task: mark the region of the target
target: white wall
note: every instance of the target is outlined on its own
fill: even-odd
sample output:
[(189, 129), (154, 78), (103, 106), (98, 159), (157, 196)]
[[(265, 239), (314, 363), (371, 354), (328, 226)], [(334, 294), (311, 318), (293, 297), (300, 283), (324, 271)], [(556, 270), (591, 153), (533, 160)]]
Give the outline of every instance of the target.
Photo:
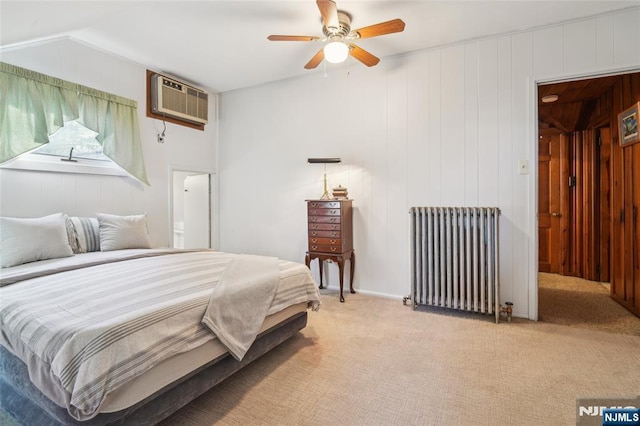
[(170, 165), (178, 165), (180, 169), (215, 170), (216, 160), (217, 126), (215, 119), (215, 94), (210, 96), (209, 114), (210, 120), (204, 132), (168, 123), (164, 145), (157, 143), (156, 134), (162, 130), (162, 121), (146, 118), (146, 68), (141, 65), (93, 48), (69, 38), (64, 38), (48, 42), (0, 51), (0, 60), (9, 63), (138, 101), (138, 114), (146, 168), (150, 186), (146, 186), (128, 177), (38, 172), (4, 169), (0, 169), (0, 216), (35, 217), (61, 211), (71, 215), (92, 216), (100, 212), (116, 214), (131, 214), (147, 212), (151, 238), (154, 246), (165, 246), (169, 243), (172, 226), (169, 222), (169, 186), (172, 182), (169, 170)]
[[(267, 254), (301, 262), (306, 249), (306, 199), (318, 197), (322, 192), (322, 167), (306, 164), (307, 157), (340, 156), (345, 163), (329, 167), (330, 186), (345, 185), (354, 201), (355, 250), (357, 257), (355, 287), (361, 291), (398, 297), (409, 294), (408, 211), (411, 206), (496, 206), (501, 209), (500, 230), (501, 301), (513, 301), (515, 316), (537, 319), (537, 162), (536, 81), (640, 68), (640, 11), (635, 9), (544, 28), (478, 40), (382, 60), (377, 67), (368, 69), (354, 62), (347, 76), (344, 69), (329, 67), (325, 79), (322, 66), (305, 77), (222, 94), (220, 98), (220, 248), (225, 251)], [(529, 175), (518, 175), (517, 160), (529, 160)], [(330, 279), (333, 286), (337, 279), (334, 266)]]

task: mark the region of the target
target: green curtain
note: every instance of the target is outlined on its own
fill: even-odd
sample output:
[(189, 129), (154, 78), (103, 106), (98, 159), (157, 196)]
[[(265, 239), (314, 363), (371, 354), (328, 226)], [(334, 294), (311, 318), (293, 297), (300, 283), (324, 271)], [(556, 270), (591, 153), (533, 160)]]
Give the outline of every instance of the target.
[(135, 101), (8, 64), (0, 62), (0, 164), (49, 142), (48, 137), (69, 121), (77, 119), (80, 124), (98, 133), (97, 139), (103, 146), (103, 153), (135, 178), (148, 185), (144, 162), (138, 122), (137, 105)]

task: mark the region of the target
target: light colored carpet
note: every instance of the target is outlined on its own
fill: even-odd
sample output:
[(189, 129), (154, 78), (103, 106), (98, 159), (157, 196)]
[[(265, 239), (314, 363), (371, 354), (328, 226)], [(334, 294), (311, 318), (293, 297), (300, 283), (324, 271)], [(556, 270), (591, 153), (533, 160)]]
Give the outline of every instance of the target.
[(320, 312), (309, 312), (309, 324), (303, 331), (167, 419), (162, 425), (456, 425), (464, 424), (481, 425), (511, 424), (526, 425), (574, 425), (576, 421), (576, 397), (634, 397), (640, 394), (640, 337), (516, 319), (511, 323), (496, 324), (489, 321), (414, 311), (398, 301), (347, 293), (345, 304), (339, 303), (336, 292), (324, 290)]
[(608, 285), (579, 278), (539, 272), (539, 320), (544, 322), (616, 333), (628, 334), (640, 336), (640, 319), (632, 314), (610, 297)]

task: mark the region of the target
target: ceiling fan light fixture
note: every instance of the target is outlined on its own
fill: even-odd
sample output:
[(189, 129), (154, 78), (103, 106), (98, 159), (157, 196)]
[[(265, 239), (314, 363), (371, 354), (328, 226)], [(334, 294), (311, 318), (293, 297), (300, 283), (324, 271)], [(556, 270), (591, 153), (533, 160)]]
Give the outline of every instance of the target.
[(338, 10), (335, 0), (315, 0), (321, 15), (322, 31), (324, 38), (316, 36), (292, 35), (271, 35), (266, 38), (272, 41), (320, 41), (324, 44), (304, 66), (308, 70), (316, 68), (319, 64), (328, 62), (337, 64), (346, 61), (349, 56), (368, 67), (376, 66), (381, 60), (357, 45), (351, 41), (402, 32), (405, 28), (405, 23), (400, 19), (395, 19), (352, 30), (351, 25), (352, 15), (344, 10)]
[(340, 63), (344, 62), (347, 58), (349, 53), (349, 47), (341, 41), (334, 41), (326, 44), (323, 49), (325, 58), (328, 62), (333, 63)]

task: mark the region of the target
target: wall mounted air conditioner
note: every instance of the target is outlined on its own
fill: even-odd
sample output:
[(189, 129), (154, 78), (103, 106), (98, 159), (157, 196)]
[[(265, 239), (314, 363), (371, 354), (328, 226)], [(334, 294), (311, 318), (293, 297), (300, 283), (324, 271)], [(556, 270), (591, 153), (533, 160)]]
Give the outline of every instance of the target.
[(151, 75), (151, 94), (152, 110), (154, 113), (168, 116), (178, 119), (203, 125), (208, 123), (208, 94), (202, 90), (189, 85), (181, 81), (158, 74)]

